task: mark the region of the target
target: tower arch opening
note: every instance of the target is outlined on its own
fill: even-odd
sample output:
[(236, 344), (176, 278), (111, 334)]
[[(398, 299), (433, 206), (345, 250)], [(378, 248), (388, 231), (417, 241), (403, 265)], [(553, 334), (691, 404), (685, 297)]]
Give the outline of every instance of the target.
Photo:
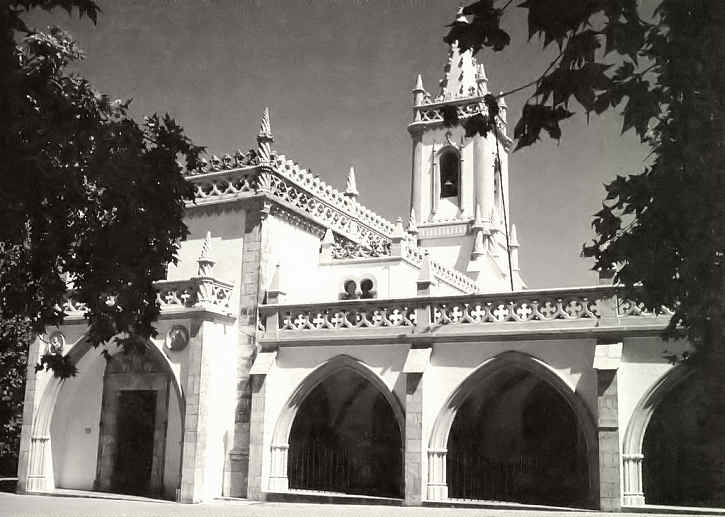
[(459, 196), (460, 182), (460, 157), (458, 151), (452, 148), (447, 148), (441, 154), (439, 159), (440, 167), (440, 198), (456, 198)]

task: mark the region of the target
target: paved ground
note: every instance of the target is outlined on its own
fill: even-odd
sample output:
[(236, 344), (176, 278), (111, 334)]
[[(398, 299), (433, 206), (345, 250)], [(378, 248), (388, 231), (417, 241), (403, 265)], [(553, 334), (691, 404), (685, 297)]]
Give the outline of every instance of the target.
[(410, 516), (429, 517), (471, 517), (475, 516), (508, 517), (532, 517), (536, 515), (547, 517), (561, 517), (588, 516), (595, 517), (636, 515), (642, 517), (642, 514), (610, 514), (591, 512), (567, 512), (456, 508), (408, 508), (381, 506), (343, 505), (345, 506), (293, 503), (259, 503), (240, 500), (234, 501), (220, 501), (208, 504), (186, 505), (140, 498), (111, 499), (107, 498), (81, 497), (22, 496), (13, 494), (0, 493), (0, 517), (148, 517), (181, 516), (210, 517), (335, 517), (339, 516), (386, 517), (406, 517)]

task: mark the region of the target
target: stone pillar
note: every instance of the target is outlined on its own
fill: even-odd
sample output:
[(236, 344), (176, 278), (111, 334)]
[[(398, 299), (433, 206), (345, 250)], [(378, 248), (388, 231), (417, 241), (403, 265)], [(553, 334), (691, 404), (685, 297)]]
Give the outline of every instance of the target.
[(413, 346), (408, 353), (402, 372), (405, 376), (406, 389), (405, 410), (405, 448), (404, 463), (405, 479), (404, 504), (408, 506), (417, 506), (421, 504), (423, 497), (422, 473), (423, 413), (423, 374), (428, 363), (432, 349), (428, 347), (419, 347)]
[(414, 209), (416, 214), (423, 215), (422, 198), (422, 165), (423, 155), (422, 132), (419, 128), (412, 133), (413, 146), (412, 153), (412, 168), (411, 191), (411, 208)]
[(259, 273), (261, 269), (262, 249), (262, 224), (264, 213), (259, 207), (251, 206), (246, 215), (244, 236), (242, 250), (242, 265), (240, 273), (240, 296), (238, 344), (238, 356), (236, 370), (236, 406), (234, 430), (232, 444), (225, 466), (224, 494), (233, 497), (247, 497), (250, 429), (251, 389), (249, 372), (256, 348), (255, 342), (257, 309), (261, 293)]
[(264, 500), (264, 494), (262, 490), (262, 481), (264, 450), (264, 424), (266, 380), (266, 375), (260, 374), (251, 376), (252, 395), (251, 406), (249, 441), (249, 462), (248, 479), (247, 498), (251, 500)]
[(189, 344), (189, 369), (185, 391), (185, 404), (182, 465), (182, 471), (180, 497), (180, 502), (187, 503), (197, 503), (203, 501), (205, 497), (205, 483), (207, 452), (208, 382), (211, 374), (210, 369), (210, 351), (206, 348), (210, 345), (203, 340), (204, 322), (192, 322), (191, 337)]
[(597, 381), (597, 421), (599, 460), (599, 508), (604, 511), (619, 511), (621, 507), (620, 476), (620, 453), (618, 411), (617, 370), (621, 356), (622, 343), (601, 343), (596, 346), (594, 361)]
[(405, 483), (404, 504), (408, 506), (419, 506), (422, 501), (422, 420), (423, 386), (422, 373), (406, 373), (405, 434)]
[(645, 500), (642, 483), (642, 467), (643, 455), (639, 453), (635, 454), (623, 454), (623, 479), (624, 483), (623, 492), (623, 505), (628, 506), (640, 506), (645, 504)]
[(442, 501), (448, 499), (448, 494), (446, 474), (447, 464), (447, 449), (428, 449), (428, 455), (427, 459), (428, 467), (428, 475), (427, 498), (432, 501)]

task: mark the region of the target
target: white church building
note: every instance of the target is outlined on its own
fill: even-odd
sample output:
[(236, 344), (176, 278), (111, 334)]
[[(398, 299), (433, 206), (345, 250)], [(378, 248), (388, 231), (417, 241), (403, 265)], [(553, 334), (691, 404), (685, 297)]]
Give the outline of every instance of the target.
[[(438, 91), (429, 94), (419, 76), (413, 89), (410, 134), (412, 149), (411, 198), (396, 221), (389, 221), (362, 205), (352, 167), (344, 190), (327, 184), (275, 148), (269, 110), (264, 111), (255, 149), (213, 159), (187, 176), (196, 193), (185, 214), (190, 233), (166, 279), (157, 283), (161, 308), (157, 335), (143, 355), (124, 354), (108, 344), (109, 360), (87, 343), (84, 307), (68, 297), (65, 324), (35, 341), (30, 350), (19, 466), (19, 491), (32, 494), (74, 489), (132, 493), (192, 503), (228, 496), (261, 500), (331, 500), (413, 505), (457, 505), (488, 501), (615, 510), (653, 504), (689, 504), (685, 461), (671, 458), (687, 456), (687, 416), (667, 421), (672, 412), (687, 406), (688, 387), (696, 383), (687, 364), (675, 365), (666, 357), (687, 350), (688, 344), (660, 338), (670, 316), (666, 308), (656, 315), (619, 296), (610, 272), (601, 273), (599, 285), (529, 291), (519, 267), (515, 207), (509, 205), (509, 155), (513, 147), (502, 98), (495, 132), (467, 137), (461, 125), (445, 126), (442, 110), (455, 108), (460, 120), (488, 112), (482, 97), (490, 91), (483, 65), (453, 44)], [(71, 357), (79, 374), (64, 380), (32, 367), (47, 350)]]

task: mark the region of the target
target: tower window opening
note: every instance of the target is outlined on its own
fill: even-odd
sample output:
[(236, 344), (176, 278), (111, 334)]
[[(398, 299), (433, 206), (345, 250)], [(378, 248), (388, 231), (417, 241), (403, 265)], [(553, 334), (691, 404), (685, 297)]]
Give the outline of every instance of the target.
[(457, 197), (459, 192), (459, 157), (456, 151), (450, 150), (443, 153), (440, 158), (440, 181), (441, 189), (440, 198)]

